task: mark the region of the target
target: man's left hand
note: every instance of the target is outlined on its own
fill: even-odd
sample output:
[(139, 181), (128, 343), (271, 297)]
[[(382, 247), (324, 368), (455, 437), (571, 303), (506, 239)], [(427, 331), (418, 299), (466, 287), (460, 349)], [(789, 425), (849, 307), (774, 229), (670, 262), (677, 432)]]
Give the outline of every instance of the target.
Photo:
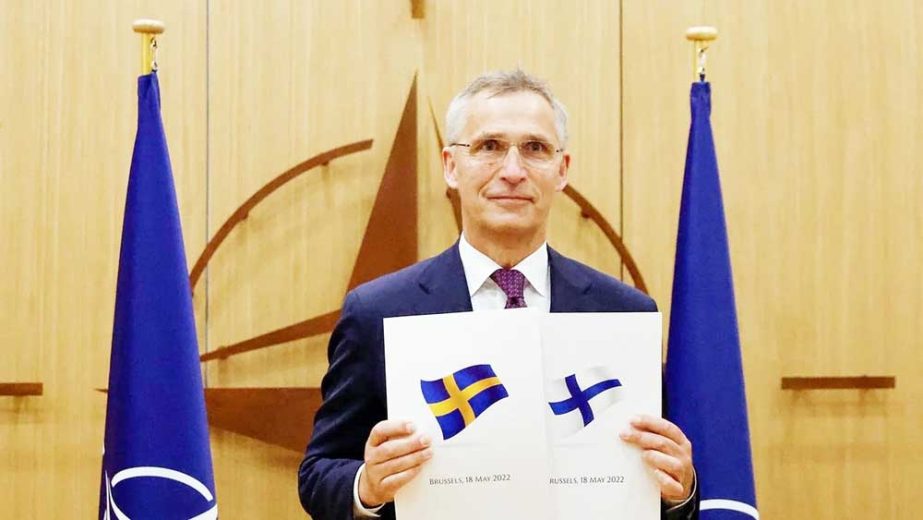
[(632, 419), (630, 428), (620, 433), (620, 437), (625, 441), (640, 447), (643, 451), (642, 457), (655, 473), (660, 487), (662, 499), (672, 502), (686, 500), (692, 492), (694, 481), (694, 472), (692, 460), (692, 445), (683, 432), (674, 424), (663, 418), (646, 415), (642, 415)]

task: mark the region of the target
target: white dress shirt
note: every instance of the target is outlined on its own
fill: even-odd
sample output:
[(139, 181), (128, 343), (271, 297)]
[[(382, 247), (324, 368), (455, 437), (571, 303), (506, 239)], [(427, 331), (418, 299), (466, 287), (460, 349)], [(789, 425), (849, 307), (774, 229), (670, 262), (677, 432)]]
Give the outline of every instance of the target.
[[(489, 276), (502, 267), (493, 260), (472, 246), (462, 234), (459, 240), (459, 251), (473, 311), (504, 309), (507, 301), (507, 296), (502, 290)], [(550, 275), (547, 244), (543, 242), (537, 249), (512, 268), (519, 271), (524, 275), (527, 282), (524, 287), (523, 295), (526, 302), (526, 307), (544, 312), (550, 312)]]

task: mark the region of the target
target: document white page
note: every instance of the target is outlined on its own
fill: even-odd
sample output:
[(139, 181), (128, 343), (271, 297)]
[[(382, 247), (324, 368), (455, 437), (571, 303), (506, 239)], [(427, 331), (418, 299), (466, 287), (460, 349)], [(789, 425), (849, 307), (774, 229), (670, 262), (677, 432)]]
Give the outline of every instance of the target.
[(641, 451), (618, 438), (635, 414), (661, 415), (661, 315), (657, 313), (539, 313), (528, 310), (497, 311), (394, 318), (384, 320), (389, 419), (410, 419), (433, 439), (434, 456), (415, 479), (397, 494), (395, 504), (399, 520), (431, 519), (493, 519), (526, 518), (569, 520), (617, 519), (654, 520), (659, 518), (659, 489), (653, 474), (641, 458)]
[(660, 496), (656, 478), (641, 458), (641, 450), (622, 441), (618, 433), (628, 427), (631, 417), (638, 414), (661, 415), (661, 315), (656, 313), (552, 313), (544, 316), (541, 327), (544, 362), (546, 405), (545, 415), (551, 452), (550, 492), (555, 504), (555, 519), (560, 520), (659, 520)]
[(553, 519), (555, 509), (548, 493), (549, 458), (546, 428), (540, 329), (540, 314), (525, 309), (391, 318), (384, 320), (388, 415), (392, 419), (409, 419), (432, 437), (434, 455), (416, 478), (400, 490), (395, 498), (396, 514), (402, 520), (458, 520)]

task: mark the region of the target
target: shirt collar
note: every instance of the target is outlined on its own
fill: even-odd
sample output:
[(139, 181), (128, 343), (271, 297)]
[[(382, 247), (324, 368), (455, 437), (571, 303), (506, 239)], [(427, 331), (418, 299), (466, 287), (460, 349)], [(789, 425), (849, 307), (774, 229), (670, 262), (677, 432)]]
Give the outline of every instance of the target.
[[(501, 268), (496, 262), (470, 244), (462, 233), (459, 240), (459, 252), (468, 287), (469, 296), (473, 296), (483, 285), (493, 272)], [(512, 268), (521, 272), (532, 287), (537, 292), (543, 297), (547, 297), (549, 292), (548, 281), (548, 255), (547, 242), (543, 242), (538, 248)]]

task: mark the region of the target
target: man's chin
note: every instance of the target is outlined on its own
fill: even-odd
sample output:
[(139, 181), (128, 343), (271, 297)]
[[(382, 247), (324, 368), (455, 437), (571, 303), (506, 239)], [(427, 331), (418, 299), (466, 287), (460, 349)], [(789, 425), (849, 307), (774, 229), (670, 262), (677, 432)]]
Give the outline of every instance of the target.
[(486, 227), (498, 235), (509, 236), (521, 235), (525, 236), (535, 234), (537, 227), (523, 220), (522, 216), (516, 215), (510, 215), (509, 217), (503, 218), (496, 218), (491, 220)]

